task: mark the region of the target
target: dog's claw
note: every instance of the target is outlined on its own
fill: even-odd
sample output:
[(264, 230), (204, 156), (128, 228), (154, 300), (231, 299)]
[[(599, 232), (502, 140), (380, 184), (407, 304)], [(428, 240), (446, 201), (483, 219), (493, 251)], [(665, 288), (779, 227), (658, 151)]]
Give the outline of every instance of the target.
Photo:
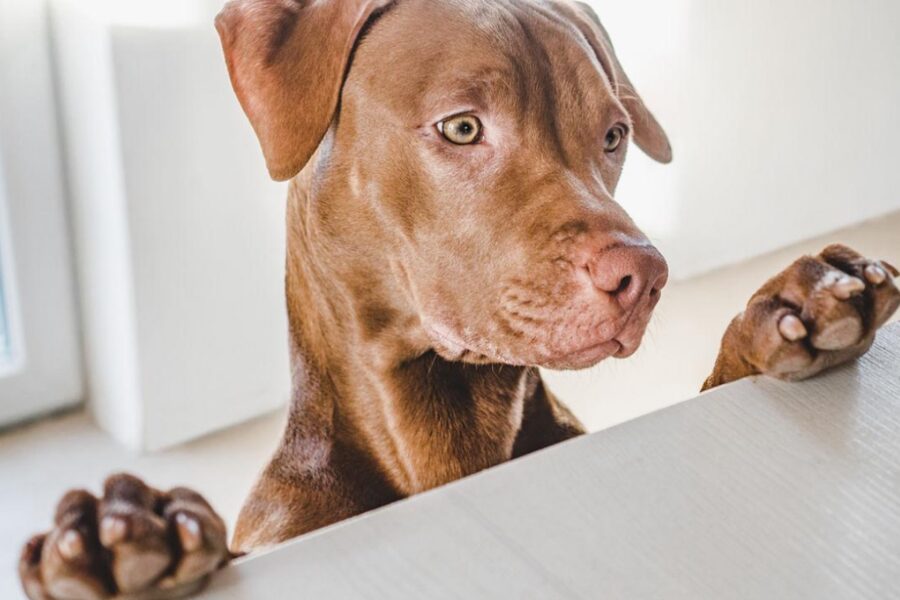
[(199, 522), (185, 513), (178, 513), (175, 518), (178, 535), (183, 549), (188, 552), (192, 552), (200, 549), (203, 543), (203, 536)]
[(778, 325), (779, 331), (784, 338), (792, 342), (800, 340), (807, 336), (808, 332), (802, 321), (795, 315), (791, 314), (787, 314), (780, 320)]
[(106, 516), (101, 520), (99, 531), (99, 537), (102, 545), (109, 548), (125, 540), (128, 534), (128, 523), (122, 518), (115, 516)]
[(846, 276), (839, 279), (831, 288), (833, 295), (840, 300), (846, 300), (864, 291), (866, 286), (862, 280), (856, 277)]
[(62, 535), (57, 543), (57, 547), (60, 554), (63, 558), (69, 561), (74, 560), (83, 555), (85, 548), (84, 540), (81, 534), (76, 529), (69, 529)]
[(871, 264), (866, 267), (864, 271), (866, 279), (871, 283), (877, 286), (883, 283), (887, 278), (887, 273), (879, 266), (875, 264)]

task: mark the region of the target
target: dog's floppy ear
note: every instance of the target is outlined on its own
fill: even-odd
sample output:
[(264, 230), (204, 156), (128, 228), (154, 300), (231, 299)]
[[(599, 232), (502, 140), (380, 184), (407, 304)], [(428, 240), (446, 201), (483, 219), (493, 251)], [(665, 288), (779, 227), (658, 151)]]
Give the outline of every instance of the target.
[(220, 36), (230, 77), (236, 94), (258, 137), (271, 177), (277, 180), (290, 179), (301, 170), (315, 151), (328, 129), (337, 108), (346, 68), (358, 35), (372, 13), (386, 6), (391, 0), (232, 0), (225, 5), (215, 22)]
[(610, 38), (596, 13), (588, 4), (575, 0), (573, 10), (575, 23), (594, 48), (615, 92), (631, 117), (633, 123), (635, 143), (649, 156), (660, 163), (669, 163), (672, 159), (672, 149), (666, 134), (654, 116), (647, 108), (629, 80), (617, 58)]

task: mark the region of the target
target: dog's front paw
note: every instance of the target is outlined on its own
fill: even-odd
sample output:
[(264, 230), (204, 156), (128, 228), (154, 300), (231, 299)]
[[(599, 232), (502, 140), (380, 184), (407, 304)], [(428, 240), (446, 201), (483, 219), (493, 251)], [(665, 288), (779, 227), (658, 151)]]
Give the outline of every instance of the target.
[(867, 259), (846, 246), (835, 244), (826, 248), (817, 256), (803, 257), (765, 284), (750, 300), (745, 311), (734, 320), (725, 336), (716, 369), (706, 384), (707, 388), (753, 373), (760, 373), (787, 380), (804, 379), (831, 367), (858, 358), (870, 348), (877, 330), (900, 307), (900, 294), (892, 279), (898, 275), (898, 270), (886, 262)]
[(151, 488), (138, 479), (125, 473), (109, 477), (105, 482), (103, 498), (98, 499), (85, 490), (69, 491), (57, 505), (53, 530), (33, 537), (24, 547), (19, 565), (19, 574), (27, 596), (33, 600), (89, 600), (113, 598), (143, 598), (166, 599), (183, 597), (202, 588), (211, 573), (230, 560), (226, 539), (226, 530), (223, 521), (200, 495), (186, 488), (175, 488), (165, 493)]

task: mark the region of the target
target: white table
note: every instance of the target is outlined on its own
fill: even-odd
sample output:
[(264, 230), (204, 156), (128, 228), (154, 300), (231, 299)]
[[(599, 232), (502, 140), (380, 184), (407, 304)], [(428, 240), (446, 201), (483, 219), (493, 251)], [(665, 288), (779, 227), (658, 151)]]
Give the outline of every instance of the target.
[(883, 600), (900, 596), (900, 324), (882, 331), (872, 351), (862, 361), (802, 384), (786, 384), (763, 378), (741, 381), (623, 425), (577, 439), (287, 543), (267, 553), (245, 558), (220, 574), (204, 597), (212, 599), (356, 599), (529, 598), (542, 599), (683, 598), (687, 599), (864, 598)]

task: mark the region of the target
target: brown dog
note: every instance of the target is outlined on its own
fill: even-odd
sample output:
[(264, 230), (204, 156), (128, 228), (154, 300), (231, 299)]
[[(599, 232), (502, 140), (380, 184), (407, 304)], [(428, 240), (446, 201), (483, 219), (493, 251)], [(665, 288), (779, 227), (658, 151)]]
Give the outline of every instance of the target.
[[(610, 356), (627, 357), (636, 349), (668, 275), (664, 260), (612, 198), (630, 137), (653, 158), (666, 163), (672, 156), (666, 136), (626, 78), (600, 22), (589, 8), (564, 0), (237, 0), (226, 7), (217, 22), (235, 90), (256, 131), (273, 178), (290, 180), (286, 283), (294, 382), (293, 402), (283, 440), (242, 510), (231, 549), (240, 552), (265, 547), (583, 433), (583, 427), (545, 388), (536, 367), (584, 368)], [(20, 574), (30, 598), (175, 597), (195, 590), (229, 558), (222, 521), (199, 495), (186, 489), (159, 492), (124, 474), (109, 478), (101, 500), (84, 491), (69, 492), (58, 506), (54, 530), (32, 539), (23, 553)], [(797, 380), (864, 354), (879, 327), (900, 304), (890, 265), (867, 260), (845, 247), (832, 246), (816, 257), (802, 258), (764, 286), (729, 327), (707, 388), (758, 372)]]

